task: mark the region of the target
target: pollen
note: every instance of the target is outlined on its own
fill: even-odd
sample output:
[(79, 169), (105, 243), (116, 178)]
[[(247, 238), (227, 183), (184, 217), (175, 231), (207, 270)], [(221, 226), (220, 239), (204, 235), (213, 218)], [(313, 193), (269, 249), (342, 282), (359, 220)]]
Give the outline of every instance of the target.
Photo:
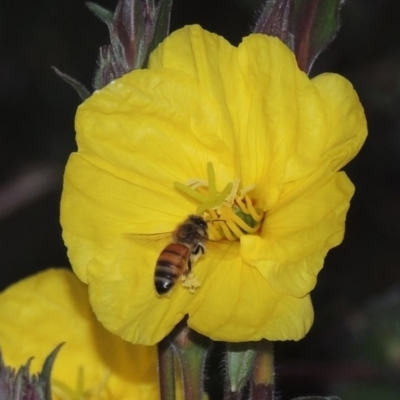
[(184, 184), (175, 181), (173, 186), (183, 194), (196, 201), (199, 205), (196, 210), (196, 213), (203, 216), (208, 225), (208, 233), (211, 240), (226, 240), (233, 241), (238, 240), (243, 234), (256, 234), (260, 229), (264, 216), (264, 212), (256, 207), (249, 194), (255, 189), (255, 184), (241, 189), (240, 179), (236, 178), (231, 182), (227, 183), (223, 189), (219, 192), (217, 188), (214, 168), (212, 163), (207, 163), (207, 180), (202, 180), (194, 178), (189, 180)]
[(200, 283), (194, 275), (192, 271), (187, 274), (182, 275), (182, 286), (188, 289), (190, 293), (194, 293), (201, 285)]

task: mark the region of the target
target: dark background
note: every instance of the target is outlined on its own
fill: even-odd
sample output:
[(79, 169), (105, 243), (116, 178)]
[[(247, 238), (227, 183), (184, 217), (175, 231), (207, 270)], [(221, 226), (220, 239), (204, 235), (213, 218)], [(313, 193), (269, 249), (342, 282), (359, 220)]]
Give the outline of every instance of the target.
[[(276, 345), (277, 385), (281, 400), (308, 394), (337, 394), (346, 399), (400, 399), (400, 389), (400, 187), (399, 183), (400, 157), (400, 2), (396, 0), (348, 0), (341, 13), (342, 27), (336, 39), (314, 65), (313, 74), (325, 71), (337, 72), (348, 78), (354, 85), (365, 108), (369, 127), (369, 137), (360, 154), (346, 169), (357, 188), (347, 220), (346, 236), (343, 244), (330, 252), (313, 295), (316, 313), (315, 323), (309, 335), (299, 343), (284, 342)], [(0, 8), (0, 289), (28, 275), (51, 266), (67, 266), (68, 262), (59, 227), (59, 204), (63, 168), (69, 155), (75, 148), (73, 123), (75, 110), (80, 101), (76, 93), (56, 76), (50, 68), (52, 64), (90, 87), (99, 46), (108, 43), (107, 28), (87, 10), (81, 0), (1, 0)], [(220, 34), (236, 45), (249, 32), (260, 4), (260, 0), (175, 0), (172, 16), (172, 30), (191, 23), (199, 23), (205, 28)], [(100, 4), (111, 9), (115, 8), (116, 1), (104, 0)]]

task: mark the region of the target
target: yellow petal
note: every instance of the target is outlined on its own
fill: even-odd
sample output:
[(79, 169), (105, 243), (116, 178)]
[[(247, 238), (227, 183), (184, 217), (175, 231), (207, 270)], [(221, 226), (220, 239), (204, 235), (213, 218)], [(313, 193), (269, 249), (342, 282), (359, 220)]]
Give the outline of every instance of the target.
[[(249, 35), (237, 49), (220, 37), (203, 30), (197, 25), (175, 31), (152, 54), (148, 70), (133, 71), (96, 93), (79, 108), (76, 120), (78, 153), (70, 157), (66, 171), (61, 213), (64, 235), (73, 267), (81, 279), (88, 283), (92, 305), (101, 322), (113, 332), (134, 343), (152, 344), (164, 337), (185, 314), (189, 314), (189, 325), (212, 338), (231, 341), (270, 339), (298, 339), (307, 332), (312, 320), (312, 311), (308, 294), (314, 286), (327, 251), (340, 242), (343, 236), (345, 214), (353, 191), (352, 185), (344, 174), (335, 172), (356, 154), (365, 138), (366, 126), (362, 108), (350, 84), (343, 78), (330, 74), (310, 80), (297, 66), (294, 56), (278, 39), (260, 35)], [(207, 164), (213, 163), (219, 192), (237, 177), (243, 186), (256, 185), (251, 194), (255, 206), (265, 212), (261, 235), (245, 235), (235, 244), (209, 243), (207, 253), (195, 264), (195, 272), (202, 285), (193, 295), (177, 284), (170, 297), (157, 297), (154, 288), (154, 270), (157, 257), (170, 238), (172, 230), (197, 208), (198, 204), (174, 189), (173, 181), (184, 183), (190, 178), (207, 180)], [(163, 239), (155, 234), (166, 233)]]
[(87, 287), (76, 278), (70, 271), (63, 269), (50, 269), (16, 283), (0, 294), (0, 344), (6, 364), (16, 368), (26, 363), (30, 357), (34, 357), (31, 364), (31, 373), (40, 371), (45, 358), (59, 343), (65, 342), (56, 359), (51, 380), (62, 383), (73, 391), (76, 387), (80, 371), (83, 367), (83, 378), (84, 390), (87, 394), (86, 399), (101, 400), (130, 399), (147, 399), (152, 400), (158, 396), (158, 386), (155, 347), (134, 346), (105, 330), (95, 317), (88, 302)]
[(311, 326), (313, 314), (311, 303), (308, 297), (301, 299), (277, 293), (260, 274), (256, 268), (242, 263), (238, 255), (239, 247), (237, 243), (222, 244), (209, 243), (206, 254), (195, 265), (193, 270), (201, 285), (194, 293), (190, 293), (179, 280), (169, 295), (157, 296), (154, 286), (155, 260), (171, 238), (146, 236), (139, 238), (134, 235), (126, 235), (117, 239), (104, 248), (91, 263), (89, 268), (90, 296), (96, 315), (106, 328), (130, 342), (150, 345), (158, 342), (163, 338), (188, 314), (188, 325), (199, 332), (214, 339), (235, 342), (265, 338), (272, 340), (297, 340), (304, 336)]
[(297, 182), (287, 186), (286, 195), (292, 200), (284, 202), (286, 196), (282, 196), (283, 202), (267, 215), (260, 236), (251, 235), (243, 236), (241, 243), (241, 253), (245, 261), (257, 268), (274, 290), (282, 294), (286, 294), (300, 298), (308, 294), (315, 287), (317, 275), (323, 265), (324, 259), (329, 249), (338, 245), (343, 240), (345, 218), (354, 189), (352, 184), (345, 174), (341, 172), (332, 174), (325, 179), (310, 187), (306, 191), (302, 191), (302, 182)]
[(357, 95), (350, 82), (338, 75), (325, 73), (316, 77), (312, 81), (326, 104), (326, 109), (329, 113), (329, 124), (325, 132), (325, 147), (322, 156), (327, 162), (331, 164), (331, 170), (337, 171), (349, 162), (358, 153), (366, 138), (367, 132), (367, 126), (365, 116)]
[(148, 345), (154, 344), (160, 341), (180, 322), (189, 310), (192, 301), (196, 296), (183, 287), (179, 280), (169, 296), (157, 296), (154, 284), (154, 273), (158, 256), (171, 239), (170, 235), (144, 235), (140, 237), (128, 234), (120, 236), (103, 248), (92, 261), (88, 268), (88, 279), (91, 283), (89, 287), (91, 302), (96, 315), (105, 327), (130, 342)]
[(228, 145), (236, 159), (233, 163), (244, 187), (256, 183), (255, 197), (261, 200), (258, 205), (265, 210), (274, 206), (284, 184), (324, 170), (323, 166), (337, 155), (329, 152), (332, 147), (347, 154), (336, 168), (341, 167), (356, 154), (365, 139), (366, 125), (363, 110), (350, 83), (338, 75), (329, 74), (310, 80), (298, 67), (293, 54), (279, 39), (261, 35), (250, 35), (236, 48), (217, 35), (208, 32), (195, 25), (176, 31), (156, 49), (150, 60), (150, 68), (157, 69), (166, 68), (181, 71), (182, 75), (188, 74), (194, 77), (215, 102), (215, 111), (220, 117), (224, 142)]
[[(155, 233), (172, 231), (189, 214), (193, 213), (197, 205), (174, 189), (173, 183), (177, 180), (186, 181), (193, 177), (206, 179), (206, 166), (208, 161), (218, 164), (217, 178), (220, 183), (233, 179), (232, 159), (230, 151), (217, 135), (221, 130), (209, 104), (207, 96), (203, 96), (196, 82), (189, 78), (185, 80), (180, 74), (167, 71), (152, 73), (148, 71), (136, 71), (125, 76), (93, 96), (79, 107), (76, 120), (79, 151), (71, 156), (66, 167), (61, 205), (61, 221), (64, 231), (64, 239), (68, 245), (70, 260), (79, 277), (86, 282), (86, 267), (93, 254), (117, 235), (130, 232), (143, 233)], [(143, 94), (154, 86), (147, 96)], [(182, 103), (186, 109), (182, 113)]]
[(238, 256), (239, 248), (238, 243), (220, 244), (211, 243), (203, 260), (196, 265), (196, 275), (203, 284), (194, 295), (195, 299), (191, 305), (189, 313), (188, 325), (197, 331), (215, 340), (234, 342), (242, 342), (250, 339), (256, 341), (265, 338), (271, 340), (300, 340), (308, 331), (313, 321), (313, 310), (309, 297), (299, 298), (276, 292), (262, 276), (258, 270), (245, 262)]

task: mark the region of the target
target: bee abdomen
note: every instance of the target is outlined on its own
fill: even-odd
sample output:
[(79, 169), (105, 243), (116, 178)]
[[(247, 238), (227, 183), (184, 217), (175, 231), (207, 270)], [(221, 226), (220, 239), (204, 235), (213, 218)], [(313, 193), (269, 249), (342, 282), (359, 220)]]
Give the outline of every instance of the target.
[(188, 263), (190, 255), (190, 251), (189, 247), (183, 244), (175, 243), (171, 243), (163, 250), (157, 260), (154, 279), (155, 288), (158, 294), (165, 294), (174, 286), (176, 282), (188, 269)]

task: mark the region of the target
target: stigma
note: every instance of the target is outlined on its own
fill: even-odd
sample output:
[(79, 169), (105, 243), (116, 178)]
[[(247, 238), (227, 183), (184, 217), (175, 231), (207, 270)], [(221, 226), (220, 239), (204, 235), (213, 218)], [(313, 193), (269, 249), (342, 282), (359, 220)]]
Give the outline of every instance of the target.
[(178, 182), (174, 182), (174, 187), (182, 193), (194, 200), (199, 204), (195, 212), (204, 218), (208, 226), (208, 234), (210, 239), (215, 241), (222, 240), (234, 241), (240, 239), (241, 236), (247, 234), (256, 234), (260, 229), (264, 216), (264, 212), (255, 206), (250, 194), (255, 188), (255, 184), (241, 189), (240, 179), (236, 178), (231, 182), (227, 183), (223, 189), (219, 191), (217, 187), (214, 168), (212, 163), (207, 163), (207, 180), (202, 180), (195, 178), (189, 180), (184, 184)]

